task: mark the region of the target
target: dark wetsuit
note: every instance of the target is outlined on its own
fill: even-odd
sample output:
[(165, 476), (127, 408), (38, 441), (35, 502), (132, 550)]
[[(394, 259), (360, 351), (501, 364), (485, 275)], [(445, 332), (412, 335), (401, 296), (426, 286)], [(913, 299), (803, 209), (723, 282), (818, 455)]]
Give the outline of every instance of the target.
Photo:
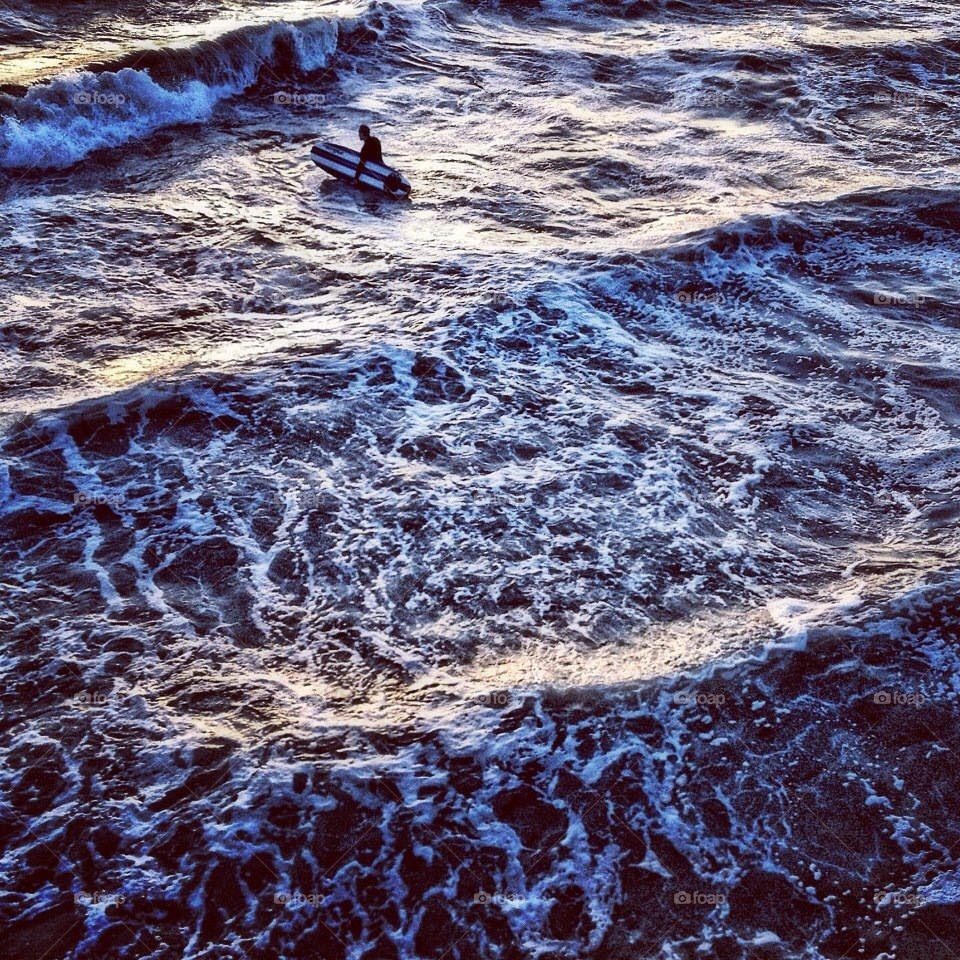
[(379, 139), (371, 135), (364, 142), (360, 152), (360, 160), (355, 175), (356, 179), (360, 177), (366, 163), (371, 162), (382, 163), (382, 151)]

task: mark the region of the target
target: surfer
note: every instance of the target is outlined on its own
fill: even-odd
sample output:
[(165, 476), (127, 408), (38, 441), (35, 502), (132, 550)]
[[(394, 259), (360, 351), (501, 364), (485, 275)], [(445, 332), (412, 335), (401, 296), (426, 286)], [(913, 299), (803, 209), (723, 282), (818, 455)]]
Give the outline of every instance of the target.
[(358, 132), (363, 145), (360, 152), (360, 160), (355, 173), (354, 182), (358, 183), (366, 162), (383, 163), (381, 144), (378, 138), (371, 135), (369, 127), (365, 124), (360, 126)]

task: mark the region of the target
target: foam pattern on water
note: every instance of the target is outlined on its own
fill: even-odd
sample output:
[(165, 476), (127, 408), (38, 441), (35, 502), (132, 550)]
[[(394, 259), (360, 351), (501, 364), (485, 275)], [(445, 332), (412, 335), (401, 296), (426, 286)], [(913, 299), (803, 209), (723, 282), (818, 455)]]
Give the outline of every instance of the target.
[[(664, 958), (927, 957), (960, 943), (956, 919), (956, 643), (960, 221), (952, 170), (952, 10), (904, 6), (867, 25), (859, 8), (744, 4), (526, 7), (441, 3), (199, 36), (178, 50), (131, 51), (6, 96), (2, 146), (12, 163), (52, 159), (57, 170), (12, 171), (0, 209), (0, 251), (18, 268), (1, 277), (0, 438), (0, 701), (0, 922), (10, 956), (197, 958)], [(411, 203), (392, 204), (325, 178), (307, 159), (313, 139), (344, 139), (371, 117), (388, 153), (416, 184)], [(90, 125), (75, 92), (131, 97)], [(308, 99), (278, 105), (277, 86)]]

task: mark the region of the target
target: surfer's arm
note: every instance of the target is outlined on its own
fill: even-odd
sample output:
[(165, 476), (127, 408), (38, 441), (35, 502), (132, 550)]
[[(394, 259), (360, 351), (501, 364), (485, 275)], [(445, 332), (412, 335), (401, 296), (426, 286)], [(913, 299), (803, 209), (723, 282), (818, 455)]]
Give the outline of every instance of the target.
[(364, 143), (360, 152), (360, 159), (356, 169), (354, 179), (358, 181), (370, 156), (370, 151), (367, 144)]

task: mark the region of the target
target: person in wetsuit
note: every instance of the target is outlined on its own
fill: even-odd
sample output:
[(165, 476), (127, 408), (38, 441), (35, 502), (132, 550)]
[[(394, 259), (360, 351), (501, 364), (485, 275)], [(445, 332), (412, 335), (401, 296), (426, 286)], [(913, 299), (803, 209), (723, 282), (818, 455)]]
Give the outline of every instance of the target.
[(355, 173), (354, 182), (357, 183), (367, 162), (383, 163), (381, 144), (378, 138), (371, 135), (369, 127), (365, 124), (360, 126), (358, 132), (363, 145), (360, 152), (360, 160)]

